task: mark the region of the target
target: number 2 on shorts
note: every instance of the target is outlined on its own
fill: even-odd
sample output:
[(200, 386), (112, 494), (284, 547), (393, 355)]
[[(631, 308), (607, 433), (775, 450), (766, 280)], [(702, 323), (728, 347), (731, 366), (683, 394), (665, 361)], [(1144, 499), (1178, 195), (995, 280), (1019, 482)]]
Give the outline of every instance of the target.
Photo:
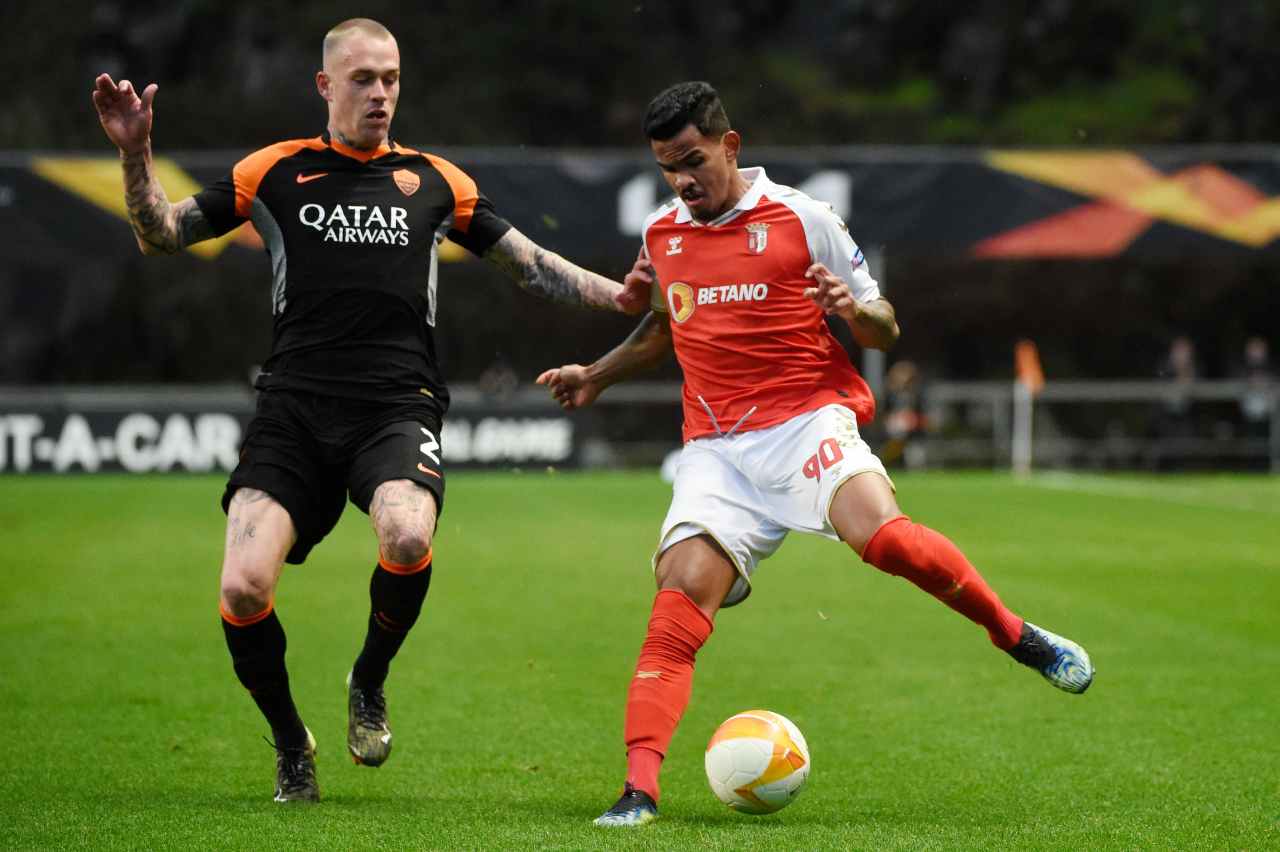
[(426, 439), (419, 447), (420, 452), (429, 458), (438, 466), (440, 465), (440, 460), (436, 452), (440, 446), (435, 436), (429, 430), (424, 427), (419, 427)]

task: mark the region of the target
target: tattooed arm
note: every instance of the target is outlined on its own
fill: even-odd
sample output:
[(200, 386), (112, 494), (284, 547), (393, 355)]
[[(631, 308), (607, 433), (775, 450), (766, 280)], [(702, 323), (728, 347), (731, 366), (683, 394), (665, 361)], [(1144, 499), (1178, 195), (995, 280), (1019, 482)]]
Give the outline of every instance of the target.
[(214, 236), (213, 230), (193, 198), (188, 198), (174, 205), (169, 202), (154, 172), (150, 141), (153, 102), (158, 86), (151, 84), (139, 96), (129, 81), (114, 82), (109, 75), (101, 74), (95, 81), (93, 100), (104, 132), (119, 149), (124, 173), (125, 193), (128, 214), (139, 246), (145, 255), (172, 254), (191, 244)]
[(140, 154), (121, 154), (125, 185), (125, 195), (129, 218), (142, 253), (149, 255), (177, 253), (187, 246), (214, 237), (213, 229), (192, 196), (174, 204), (170, 203), (152, 168), (150, 147)]
[(550, 300), (582, 307), (637, 313), (646, 309), (648, 304), (647, 287), (641, 292), (584, 269), (537, 245), (513, 227), (482, 256), (498, 267), (525, 290)]

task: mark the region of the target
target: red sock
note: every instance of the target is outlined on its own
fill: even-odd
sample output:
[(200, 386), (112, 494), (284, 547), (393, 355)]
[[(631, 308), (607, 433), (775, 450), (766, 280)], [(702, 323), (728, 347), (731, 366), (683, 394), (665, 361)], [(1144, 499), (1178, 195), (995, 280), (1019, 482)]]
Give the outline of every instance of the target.
[(658, 592), (654, 602), (647, 634), (641, 649), (634, 678), (629, 686), (624, 734), (628, 761), (627, 782), (658, 800), (659, 795), (658, 774), (669, 743), (690, 699), (695, 655), (713, 630), (713, 623), (683, 591), (667, 589)]
[(976, 623), (986, 628), (992, 642), (1005, 651), (1017, 644), (1023, 621), (1003, 605), (999, 598), (956, 546), (945, 536), (927, 527), (914, 523), (904, 515), (888, 521), (879, 528), (861, 553), (864, 561), (890, 574), (903, 577)]

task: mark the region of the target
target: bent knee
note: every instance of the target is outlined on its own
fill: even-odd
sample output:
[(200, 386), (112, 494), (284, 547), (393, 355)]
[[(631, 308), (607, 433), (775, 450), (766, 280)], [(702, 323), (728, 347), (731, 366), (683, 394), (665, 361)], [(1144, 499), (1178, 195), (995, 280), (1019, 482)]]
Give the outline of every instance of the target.
[(828, 509), (828, 520), (840, 538), (859, 554), (863, 553), (868, 543), (885, 524), (902, 514), (888, 479), (872, 470), (850, 477), (839, 486)]
[(860, 518), (854, 522), (848, 524), (839, 532), (842, 538), (848, 546), (861, 556), (865, 553), (867, 546), (884, 525), (904, 515), (895, 507), (890, 511), (879, 512)]
[(379, 543), (381, 556), (386, 560), (399, 565), (413, 565), (425, 558), (431, 547), (431, 536), (424, 526), (411, 525), (394, 528), (387, 533)]
[(699, 608), (711, 614), (718, 610), (737, 578), (737, 571), (732, 562), (711, 536), (701, 535), (677, 543), (663, 552), (654, 573), (658, 589), (680, 591), (690, 598)]
[(274, 585), (268, 577), (258, 576), (244, 571), (224, 570), (221, 584), (220, 597), (223, 607), (234, 616), (241, 618), (247, 618), (261, 613), (271, 605), (274, 592)]
[[(907, 516), (899, 511), (882, 518), (877, 518), (875, 523), (870, 523), (857, 533), (854, 541), (845, 538), (845, 543), (855, 550), (861, 560), (865, 563), (879, 567), (878, 563), (883, 561), (869, 552), (871, 543), (878, 540), (879, 533), (894, 522), (899, 521), (906, 524), (905, 531), (915, 527), (915, 523)], [(881, 553), (884, 549), (877, 545), (877, 553)], [(889, 540), (894, 540), (891, 535)]]

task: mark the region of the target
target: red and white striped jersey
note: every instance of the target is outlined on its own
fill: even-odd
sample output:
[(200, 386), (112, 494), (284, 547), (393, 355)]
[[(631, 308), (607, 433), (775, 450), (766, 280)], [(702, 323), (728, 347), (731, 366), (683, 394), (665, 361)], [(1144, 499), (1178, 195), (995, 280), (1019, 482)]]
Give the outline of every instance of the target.
[(873, 418), (875, 403), (869, 388), (827, 327), (823, 311), (802, 292), (815, 283), (804, 275), (809, 266), (818, 261), (847, 282), (856, 300), (868, 301), (880, 298), (879, 287), (845, 225), (829, 206), (792, 188), (772, 183), (760, 167), (740, 170), (751, 186), (734, 208), (710, 223), (698, 223), (677, 197), (647, 217), (643, 229), (644, 250), (657, 272), (657, 284), (652, 291), (652, 309), (670, 314), (675, 353), (684, 373), (684, 439), (769, 427), (828, 404), (848, 406), (862, 423)]

